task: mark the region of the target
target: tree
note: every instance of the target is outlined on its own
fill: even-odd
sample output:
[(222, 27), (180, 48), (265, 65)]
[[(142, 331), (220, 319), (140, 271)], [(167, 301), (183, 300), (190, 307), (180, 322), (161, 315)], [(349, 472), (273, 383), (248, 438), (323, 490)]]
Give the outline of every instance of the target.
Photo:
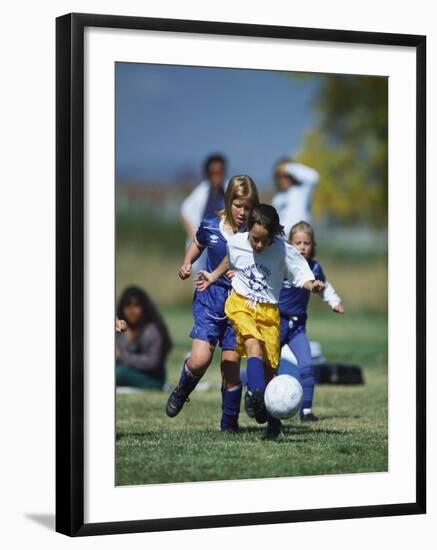
[(320, 86), (315, 103), (319, 116), (318, 126), (307, 133), (302, 150), (295, 159), (318, 169), (321, 176), (321, 183), (318, 187), (314, 201), (314, 215), (320, 218), (327, 217), (344, 223), (369, 222), (377, 226), (387, 226), (388, 154), (388, 79), (384, 77), (345, 75), (320, 75)]

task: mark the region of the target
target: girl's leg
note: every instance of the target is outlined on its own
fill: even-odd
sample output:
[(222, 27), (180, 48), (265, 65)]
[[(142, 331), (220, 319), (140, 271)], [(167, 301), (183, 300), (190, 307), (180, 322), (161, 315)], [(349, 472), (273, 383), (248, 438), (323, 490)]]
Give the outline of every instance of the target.
[(302, 404), (301, 415), (303, 415), (311, 413), (314, 391), (315, 381), (311, 358), (311, 354), (309, 342), (306, 333), (305, 329), (297, 331), (293, 334), (288, 344), (297, 359), (299, 373), (304, 395)]
[(222, 353), (221, 363), (222, 381), (222, 407), (221, 430), (225, 432), (232, 432), (234, 433), (238, 431), (238, 420), (240, 409), (242, 386), (240, 380), (240, 357), (234, 350), (224, 350)]
[(176, 416), (180, 411), (191, 393), (195, 388), (197, 384), (211, 363), (215, 347), (211, 344), (202, 340), (197, 339), (193, 339), (192, 344), (192, 350), (190, 356), (184, 361), (178, 385), (169, 396), (166, 407), (166, 414), (170, 417)]
[(247, 357), (247, 385), (249, 397), (252, 405), (256, 421), (261, 424), (266, 422), (267, 419), (264, 402), (264, 393), (266, 385), (265, 380), (264, 369), (263, 352), (261, 344), (258, 340), (252, 337), (248, 337), (244, 342), (245, 350)]
[(264, 392), (266, 386), (265, 381), (264, 369), (263, 352), (262, 346), (260, 342), (251, 336), (245, 340), (244, 344), (247, 357), (247, 383), (249, 391), (253, 393), (258, 390)]
[(250, 394), (256, 421), (261, 424), (267, 421), (268, 425), (267, 430), (267, 437), (275, 437), (279, 435), (281, 428), (281, 421), (271, 416), (266, 410), (264, 400), (264, 394), (267, 384), (274, 375), (274, 370), (265, 365), (263, 358), (263, 351), (261, 343), (254, 338), (248, 338), (245, 342), (245, 347), (248, 358), (247, 363), (247, 368), (248, 390)]

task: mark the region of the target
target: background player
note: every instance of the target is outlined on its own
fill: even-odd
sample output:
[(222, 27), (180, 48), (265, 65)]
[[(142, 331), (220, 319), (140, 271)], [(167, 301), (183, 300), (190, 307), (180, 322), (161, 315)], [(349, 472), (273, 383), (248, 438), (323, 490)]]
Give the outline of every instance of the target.
[(288, 234), (292, 226), (300, 221), (312, 222), (311, 208), (314, 190), (319, 180), (319, 175), (317, 171), (309, 167), (299, 163), (291, 162), (287, 159), (282, 159), (276, 163), (274, 173), (275, 186), (277, 191), (272, 200), (272, 204), (277, 211), (286, 236)]
[[(313, 422), (319, 420), (312, 412), (312, 406), (315, 381), (311, 358), (310, 347), (306, 332), (307, 311), (310, 297), (310, 291), (304, 288), (297, 288), (286, 280), (280, 294), (279, 303), (281, 331), (281, 347), (287, 343), (297, 360), (301, 383), (303, 388), (304, 395), (301, 413), (301, 420), (305, 422)], [(320, 263), (315, 260), (316, 245), (313, 228), (307, 222), (301, 222), (294, 225), (290, 232), (288, 242), (296, 247), (301, 254), (307, 261), (315, 277), (325, 283), (325, 288), (320, 294), (321, 298), (328, 303), (334, 312), (344, 314), (344, 308), (339, 297), (330, 283), (327, 281)]]
[[(204, 176), (204, 180), (200, 182), (183, 202), (180, 209), (180, 214), (181, 222), (187, 236), (187, 246), (190, 245), (201, 222), (206, 216), (215, 216), (217, 212), (222, 211), (224, 207), (225, 179), (227, 162), (224, 156), (220, 154), (212, 154), (206, 158), (203, 168)], [(195, 272), (205, 266), (205, 256), (200, 256), (194, 267)]]

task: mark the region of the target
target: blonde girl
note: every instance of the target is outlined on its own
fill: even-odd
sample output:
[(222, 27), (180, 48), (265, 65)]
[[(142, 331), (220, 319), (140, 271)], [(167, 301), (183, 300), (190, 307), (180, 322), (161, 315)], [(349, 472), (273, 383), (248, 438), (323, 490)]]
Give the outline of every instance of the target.
[[(224, 272), (206, 292), (195, 291), (192, 307), (194, 322), (190, 335), (192, 339), (192, 347), (191, 354), (184, 362), (179, 382), (167, 401), (166, 412), (169, 417), (177, 416), (193, 390), (210, 365), (217, 345), (221, 346), (222, 396), (222, 407), (221, 430), (225, 432), (237, 432), (241, 397), (241, 387), (239, 371), (239, 357), (235, 350), (236, 342), (235, 333), (224, 311), (224, 306), (231, 288), (231, 282)], [(182, 265), (179, 270), (179, 276), (183, 281), (190, 277), (193, 264), (202, 254), (206, 254), (206, 268), (212, 271), (218, 266), (226, 255), (227, 242), (233, 235), (245, 230), (250, 209), (259, 203), (256, 185), (248, 175), (238, 175), (230, 179), (225, 195), (225, 208), (215, 215), (207, 216), (201, 223), (192, 242), (186, 252)]]
[[(303, 388), (304, 396), (300, 417), (303, 422), (315, 422), (319, 419), (312, 413), (312, 407), (315, 381), (311, 358), (310, 346), (306, 332), (307, 311), (310, 297), (310, 292), (304, 288), (297, 288), (285, 281), (280, 294), (279, 303), (281, 330), (281, 347), (287, 344), (297, 359), (300, 379)], [(288, 237), (288, 242), (295, 247), (307, 261), (316, 278), (325, 283), (325, 288), (320, 294), (321, 298), (326, 301), (334, 312), (344, 314), (344, 308), (339, 297), (330, 283), (327, 281), (320, 263), (315, 260), (316, 245), (313, 228), (307, 223), (302, 221), (292, 227)]]

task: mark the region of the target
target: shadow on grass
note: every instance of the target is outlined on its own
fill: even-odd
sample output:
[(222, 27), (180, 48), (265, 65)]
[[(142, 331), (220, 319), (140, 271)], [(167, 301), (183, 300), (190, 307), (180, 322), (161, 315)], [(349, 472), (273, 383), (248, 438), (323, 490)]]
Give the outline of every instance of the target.
[[(263, 435), (266, 430), (266, 424), (260, 425), (240, 427), (238, 434), (226, 434), (218, 430), (216, 431), (199, 429), (192, 432), (186, 432), (186, 437), (190, 437), (195, 434), (198, 439), (212, 439), (217, 440), (224, 439), (231, 441), (235, 438), (236, 442), (239, 436), (244, 435)], [(285, 425), (283, 428), (283, 434), (292, 437), (305, 435), (310, 438), (314, 435), (348, 435), (343, 431), (328, 428), (303, 426), (289, 426)], [(116, 441), (120, 441), (129, 438), (146, 438), (152, 441), (158, 439), (162, 438), (162, 432), (152, 431), (147, 431), (141, 432), (138, 431), (134, 432), (116, 432)], [(182, 435), (180, 431), (178, 436)]]
[(322, 421), (322, 422), (328, 420), (348, 419), (359, 419), (362, 417), (359, 415), (339, 414), (335, 414), (337, 415), (323, 416)]

